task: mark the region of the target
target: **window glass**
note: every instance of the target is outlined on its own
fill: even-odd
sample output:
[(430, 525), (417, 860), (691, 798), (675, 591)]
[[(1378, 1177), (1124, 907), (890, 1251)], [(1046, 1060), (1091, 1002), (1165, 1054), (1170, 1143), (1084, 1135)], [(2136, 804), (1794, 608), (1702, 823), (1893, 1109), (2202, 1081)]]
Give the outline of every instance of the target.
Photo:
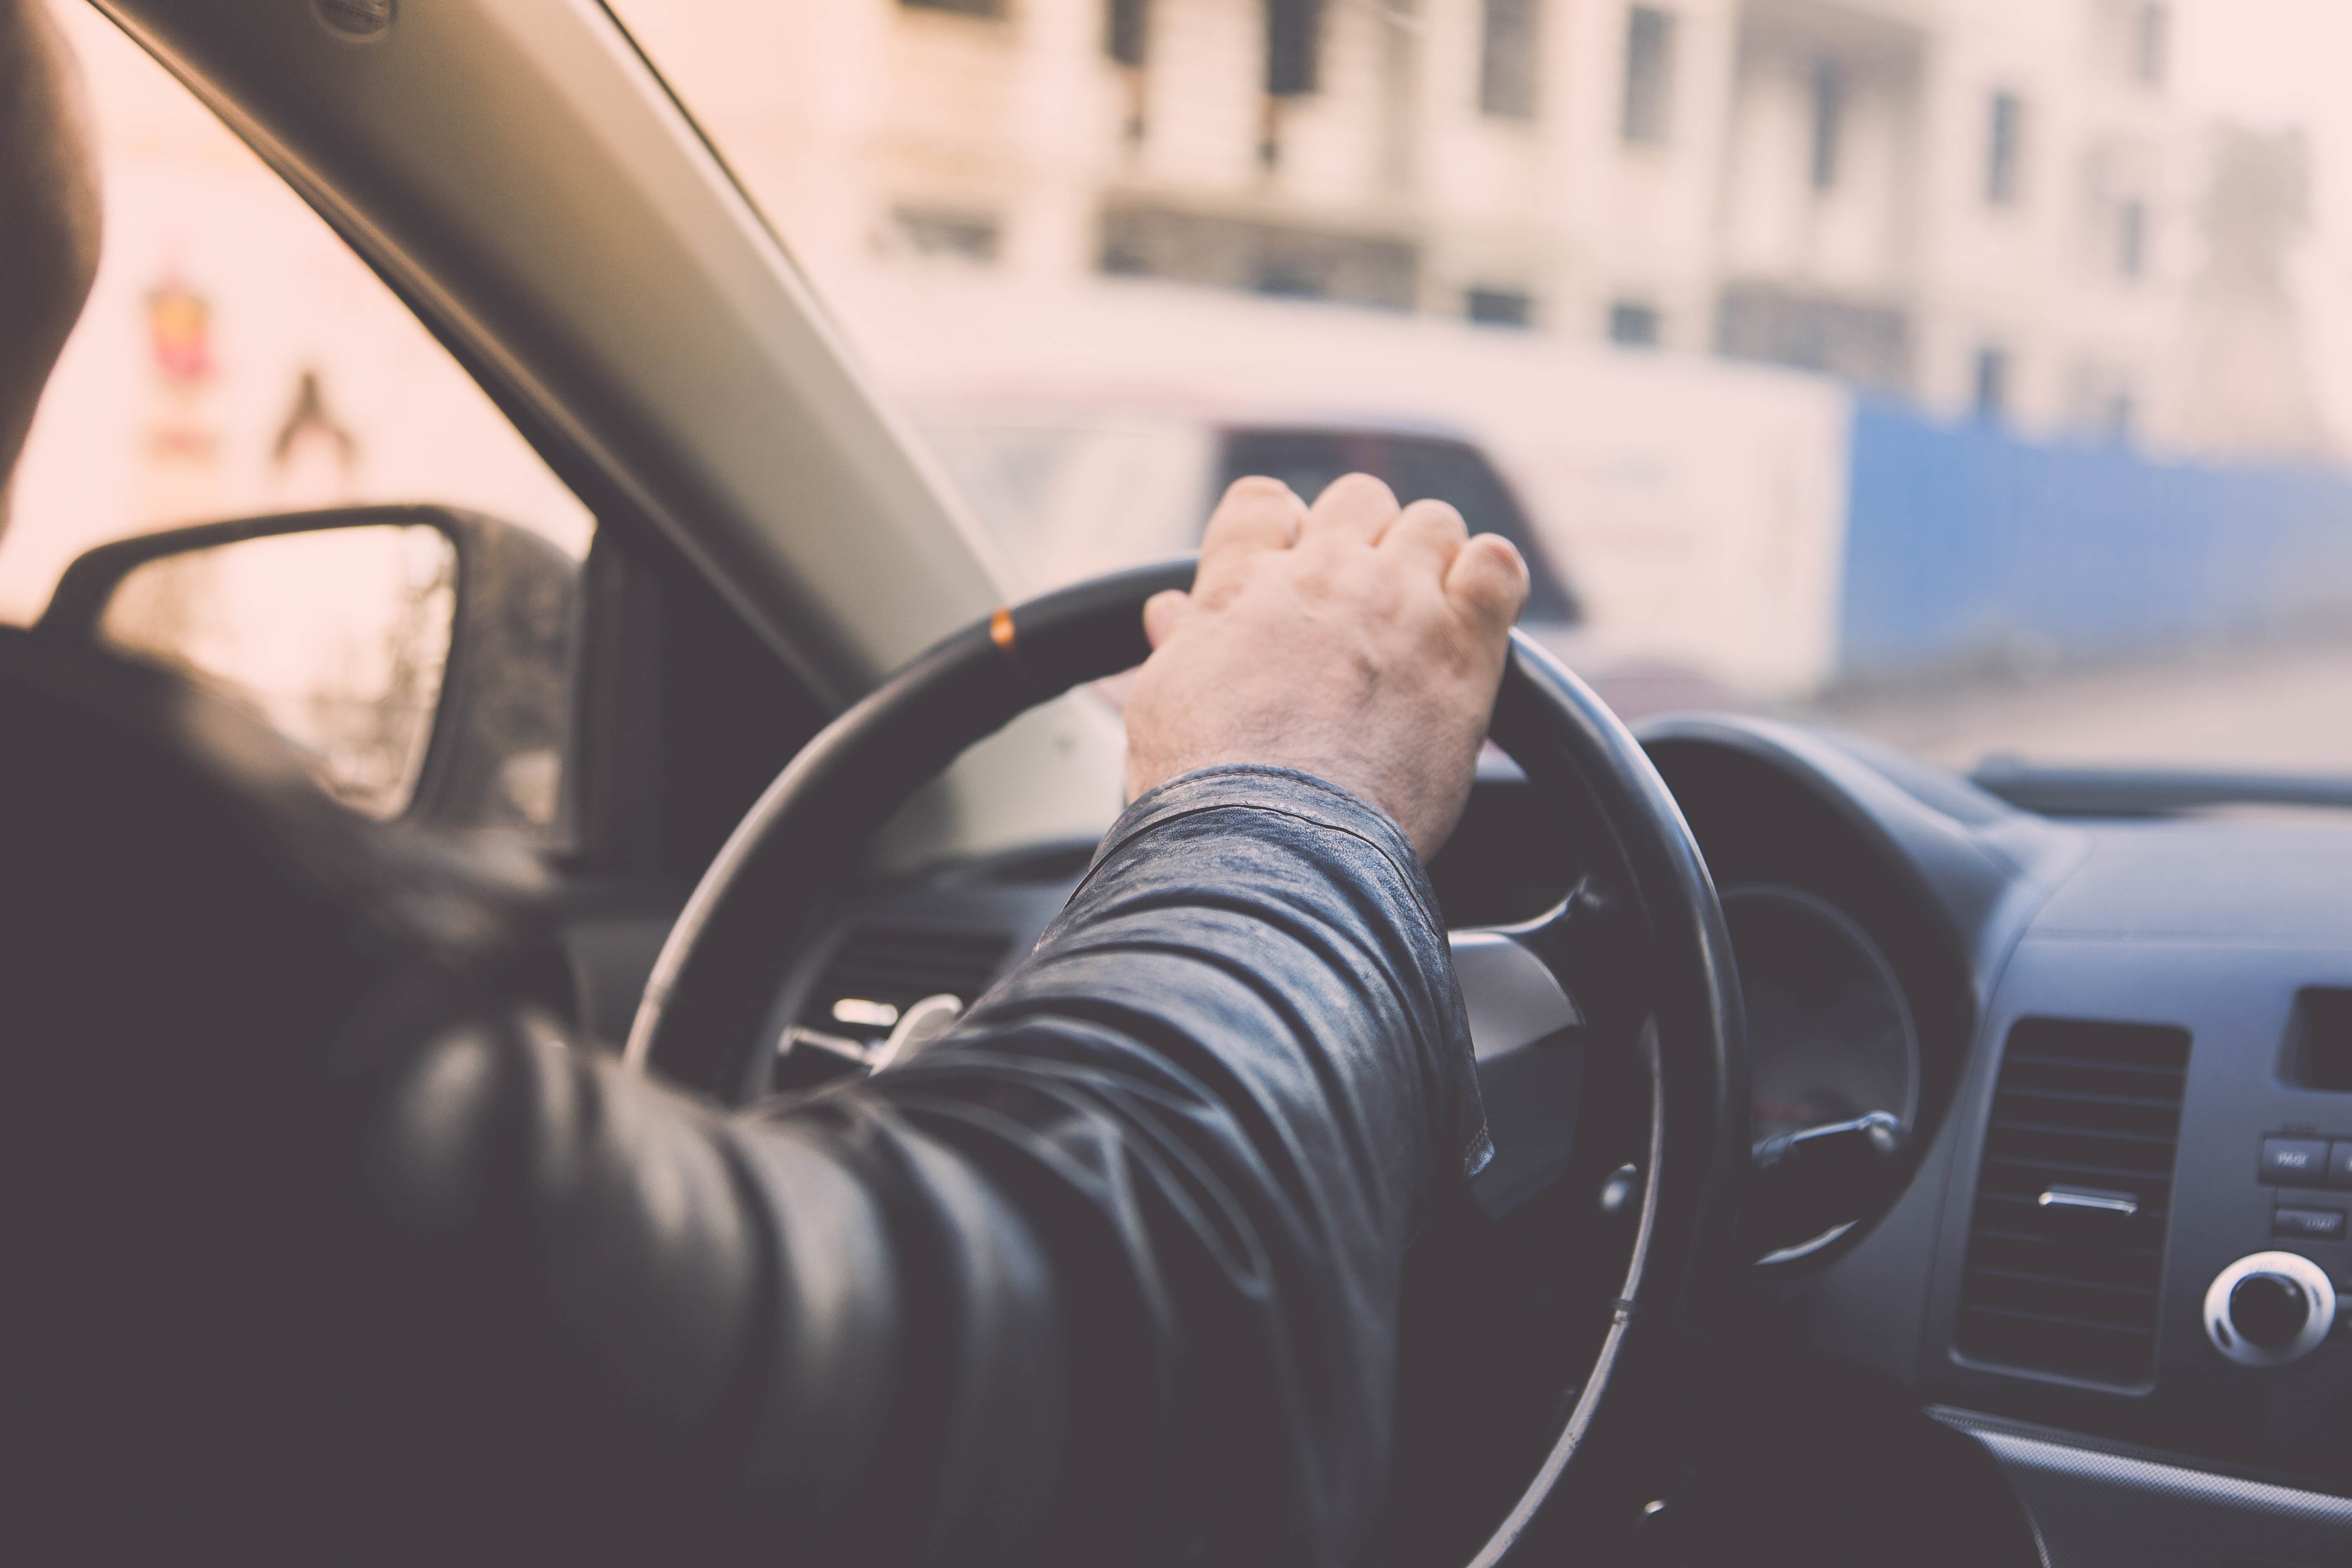
[(2138, 82), (2152, 87), (2161, 85), (2164, 79), (2169, 16), (2168, 7), (2158, 0), (2146, 0), (2137, 6), (2133, 32), (2131, 56), (2133, 75)]
[(1005, 547), (1024, 587), (1034, 593), (1196, 548), (1212, 496), (1213, 437), (1184, 419), (1073, 407), (1013, 407), (1002, 403), (980, 406), (919, 406), (916, 413), (920, 427), (984, 525)]
[(1276, 99), (1313, 93), (1318, 87), (1322, 0), (1265, 0), (1265, 92)]
[(1494, 325), (1525, 327), (1532, 323), (1533, 300), (1521, 290), (1489, 288), (1475, 288), (1466, 292), (1465, 310), (1470, 321)]
[(1816, 191), (1826, 191), (1837, 184), (1840, 144), (1845, 88), (1843, 72), (1836, 60), (1825, 59), (1815, 62), (1811, 83), (1811, 149), (1810, 165), (1811, 184)]
[(103, 642), (170, 666), (248, 702), (290, 740), (331, 794), (378, 818), (398, 816), (410, 802), (424, 766), (452, 642), (457, 551), (447, 537), (425, 524), (380, 524), (249, 539), (150, 561), (129, 573), (106, 605), (99, 630)]
[(2119, 204), (2116, 224), (2116, 269), (2123, 278), (2135, 279), (2142, 277), (2146, 267), (2147, 212), (2145, 204), (2135, 198)]
[(1618, 302), (1611, 305), (1608, 334), (1611, 342), (1622, 345), (1641, 347), (1655, 346), (1659, 339), (1660, 325), (1659, 313), (1654, 307), (1633, 302)]
[(2009, 361), (2007, 353), (2000, 348), (1989, 346), (1979, 349), (1976, 357), (1974, 378), (1974, 405), (1976, 414), (1982, 419), (1998, 420), (2004, 412), (2008, 400)]
[(1122, 65), (1139, 68), (1146, 63), (1150, 39), (1150, 10), (1149, 0), (1109, 0), (1105, 35), (1105, 47), (1110, 58)]
[(887, 0), (610, 0), (780, 233), (884, 388), (913, 407), (948, 476), (1034, 584), (1182, 546), (1239, 453), (1316, 483), (1346, 460), (1402, 483), (1398, 442), (1444, 435), (1496, 477), (1574, 620), (1550, 645), (1631, 718), (1672, 700), (1819, 720), (1961, 767), (2002, 752), (2046, 762), (2352, 772), (2352, 725), (2306, 722), (2314, 689), (2352, 711), (2352, 7), (2336, 0), (1972, 0), (1966, 5), (1673, 0), (1006, 0), (984, 24)]
[(1626, 142), (1658, 145), (1668, 140), (1675, 18), (1669, 13), (1638, 5), (1628, 14), (1623, 79), (1622, 134)]
[(1537, 111), (1538, 74), (1538, 0), (1485, 0), (1481, 45), (1479, 104), (1482, 111), (1493, 117), (1531, 119)]
[(2017, 200), (2019, 144), (2022, 106), (2018, 95), (2005, 91), (1994, 93), (1990, 101), (1989, 124), (1989, 144), (1986, 167), (1986, 200), (1992, 205), (2011, 205)]
[(575, 557), (585, 553), (593, 520), (463, 370), (333, 231), (181, 85), (87, 4), (55, 7), (89, 82), (103, 189), (105, 237), (95, 289), (46, 393), (16, 476), (7, 528), (0, 536), (0, 618), (22, 624), (37, 616), (64, 566), (85, 549), (116, 537), (226, 518), (376, 501), (431, 501), (470, 508), (540, 531)]
[[(100, 542), (202, 522), (373, 503), (432, 502), (484, 513), (536, 533), (572, 563), (585, 556), (593, 520), (449, 354), (318, 216), (171, 76), (88, 5), (54, 7), (87, 79), (103, 192), (104, 244), (94, 289), (46, 392), (16, 474), (0, 547), (0, 618), (24, 625), (39, 616), (68, 563)], [(294, 741), (339, 795), (378, 816), (397, 814), (415, 782), (446, 627), (419, 629), (438, 589), (413, 551), (364, 549), (371, 530), (257, 542), (140, 569), (109, 633), (228, 685)], [(514, 723), (479, 742), (492, 782), (461, 814), (469, 825), (513, 826), (560, 839), (570, 693), (534, 678)], [(194, 604), (211, 618), (201, 623), (146, 612)]]

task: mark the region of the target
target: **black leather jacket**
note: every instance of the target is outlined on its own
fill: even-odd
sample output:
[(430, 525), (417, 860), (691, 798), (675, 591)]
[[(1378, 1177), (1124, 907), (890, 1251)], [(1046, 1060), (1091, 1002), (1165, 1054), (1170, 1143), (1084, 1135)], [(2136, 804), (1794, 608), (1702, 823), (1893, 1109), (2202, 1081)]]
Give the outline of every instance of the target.
[(0, 962), (30, 1177), (16, 1226), (36, 1393), (14, 1410), (26, 1497), (99, 1557), (160, 1539), (306, 1559), (1342, 1563), (1360, 1548), (1387, 1479), (1402, 1260), (1433, 1187), (1486, 1156), (1465, 1024), (1432, 890), (1407, 841), (1382, 814), (1305, 775), (1246, 767), (1192, 774), (1134, 804), (1105, 839), (1082, 888), (1023, 967), (919, 1058), (861, 1085), (730, 1114), (636, 1079), (512, 1001), (507, 960), (540, 921), (530, 900), (423, 837), (361, 824), (306, 786), (277, 747), (236, 715), (142, 671), (0, 637)]

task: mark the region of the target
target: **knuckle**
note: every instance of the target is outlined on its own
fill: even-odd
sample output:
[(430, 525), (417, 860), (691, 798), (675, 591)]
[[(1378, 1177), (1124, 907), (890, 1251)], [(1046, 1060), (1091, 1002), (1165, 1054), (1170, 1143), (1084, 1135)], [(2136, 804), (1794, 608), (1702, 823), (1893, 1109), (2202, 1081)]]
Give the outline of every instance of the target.
[(1333, 480), (1323, 492), (1324, 498), (1354, 505), (1377, 505), (1392, 510), (1396, 504), (1389, 486), (1377, 477), (1361, 471), (1351, 471)]
[(1412, 523), (1452, 535), (1467, 538), (1467, 527), (1460, 511), (1450, 503), (1434, 498), (1428, 498), (1414, 501), (1404, 510), (1405, 519)]
[(1227, 500), (1244, 500), (1255, 498), (1276, 499), (1289, 495), (1288, 487), (1279, 479), (1265, 475), (1244, 475), (1234, 479), (1223, 493)]
[(1472, 563), (1480, 574), (1499, 586), (1524, 586), (1528, 579), (1528, 568), (1516, 546), (1499, 535), (1481, 534), (1473, 542), (1477, 548)]

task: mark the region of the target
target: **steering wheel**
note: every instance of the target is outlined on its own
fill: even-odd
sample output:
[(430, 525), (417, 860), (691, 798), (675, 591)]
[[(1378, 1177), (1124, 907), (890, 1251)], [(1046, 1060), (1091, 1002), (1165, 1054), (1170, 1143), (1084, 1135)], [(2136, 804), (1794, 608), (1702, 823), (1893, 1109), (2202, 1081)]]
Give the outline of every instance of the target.
[[(1530, 1528), (1576, 1505), (1546, 1506), (1570, 1493), (1609, 1492), (1619, 1505), (1654, 1494), (1624, 1489), (1625, 1454), (1647, 1442), (1631, 1384), (1652, 1384), (1647, 1368), (1673, 1361), (1677, 1322), (1705, 1300), (1733, 1255), (1738, 1176), (1749, 1165), (1748, 1089), (1741, 1003), (1726, 927), (1714, 887), (1676, 803), (1634, 739), (1586, 685), (1531, 640), (1515, 631), (1489, 733), (1566, 826), (1586, 871), (1551, 912), (1523, 924), (1454, 935), (1491, 1118), (1496, 1125), (1546, 1116), (1541, 1077), (1512, 1071), (1564, 1039), (1582, 1039), (1585, 1053), (1613, 1048), (1647, 1097), (1647, 1129), (1601, 1202), (1622, 1210), (1624, 1270), (1589, 1370), (1580, 1377), (1499, 1525), (1479, 1524), (1475, 1563), (1494, 1563), (1533, 1542)], [(866, 840), (909, 795), (968, 746), (1035, 704), (1139, 664), (1149, 655), (1140, 609), (1153, 593), (1192, 584), (1189, 559), (1112, 574), (1005, 609), (930, 647), (817, 734), (761, 795), (709, 867), (667, 939), (633, 1024), (625, 1052), (631, 1064), (731, 1102), (753, 1085), (783, 955), (816, 937), (836, 895), (852, 883)], [(1620, 1478), (1604, 1486), (1568, 1484), (1605, 1474)], [(1576, 1120), (1574, 1088), (1557, 1116)], [(1512, 1152), (1498, 1131), (1498, 1166)]]

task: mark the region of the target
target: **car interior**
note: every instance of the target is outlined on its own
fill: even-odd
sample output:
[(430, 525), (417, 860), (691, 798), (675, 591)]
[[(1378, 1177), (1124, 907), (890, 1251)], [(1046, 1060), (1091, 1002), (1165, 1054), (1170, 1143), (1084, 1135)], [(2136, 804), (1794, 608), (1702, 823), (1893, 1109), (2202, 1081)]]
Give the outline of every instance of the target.
[[(1690, 710), (1626, 722), (1536, 638), (1519, 637), (1465, 820), (1431, 869), (1451, 931), (1498, 1154), (1415, 1260), (1394, 1488), (1380, 1563), (1926, 1561), (1927, 1536), (1985, 1563), (2302, 1565), (2352, 1563), (2352, 823), (2336, 801), (2272, 801), (2171, 774), (1945, 768), (1829, 727), (1748, 712)], [(137, 607), (294, 569), (257, 552), (346, 541), (404, 585), (362, 609), (418, 651), (375, 672), (376, 729), (247, 692), (354, 807), (455, 832), (521, 835), (548, 867), (562, 940), (532, 969), (538, 998), (598, 1049), (731, 1105), (887, 1070), (1017, 964), (1075, 889), (1121, 797), (1116, 677), (1142, 659), (1141, 602), (1191, 577), (1184, 559), (1102, 574), (1015, 604), (1020, 580), (680, 101), (608, 10), (570, 0), (96, 0), (96, 9), (203, 102), (360, 257), (593, 519), (578, 557), (461, 498), (273, 513), (143, 534), (81, 553), (47, 599), (40, 633), (166, 657), (234, 689), (236, 661)], [(1502, 475), (1451, 435), (1332, 426), (1222, 430), (1213, 477), (1276, 471), (1301, 487), (1370, 466), (1542, 546)], [(1576, 592), (1546, 572), (1541, 619), (1575, 621)], [(202, 555), (223, 568), (173, 587), (173, 563)]]

